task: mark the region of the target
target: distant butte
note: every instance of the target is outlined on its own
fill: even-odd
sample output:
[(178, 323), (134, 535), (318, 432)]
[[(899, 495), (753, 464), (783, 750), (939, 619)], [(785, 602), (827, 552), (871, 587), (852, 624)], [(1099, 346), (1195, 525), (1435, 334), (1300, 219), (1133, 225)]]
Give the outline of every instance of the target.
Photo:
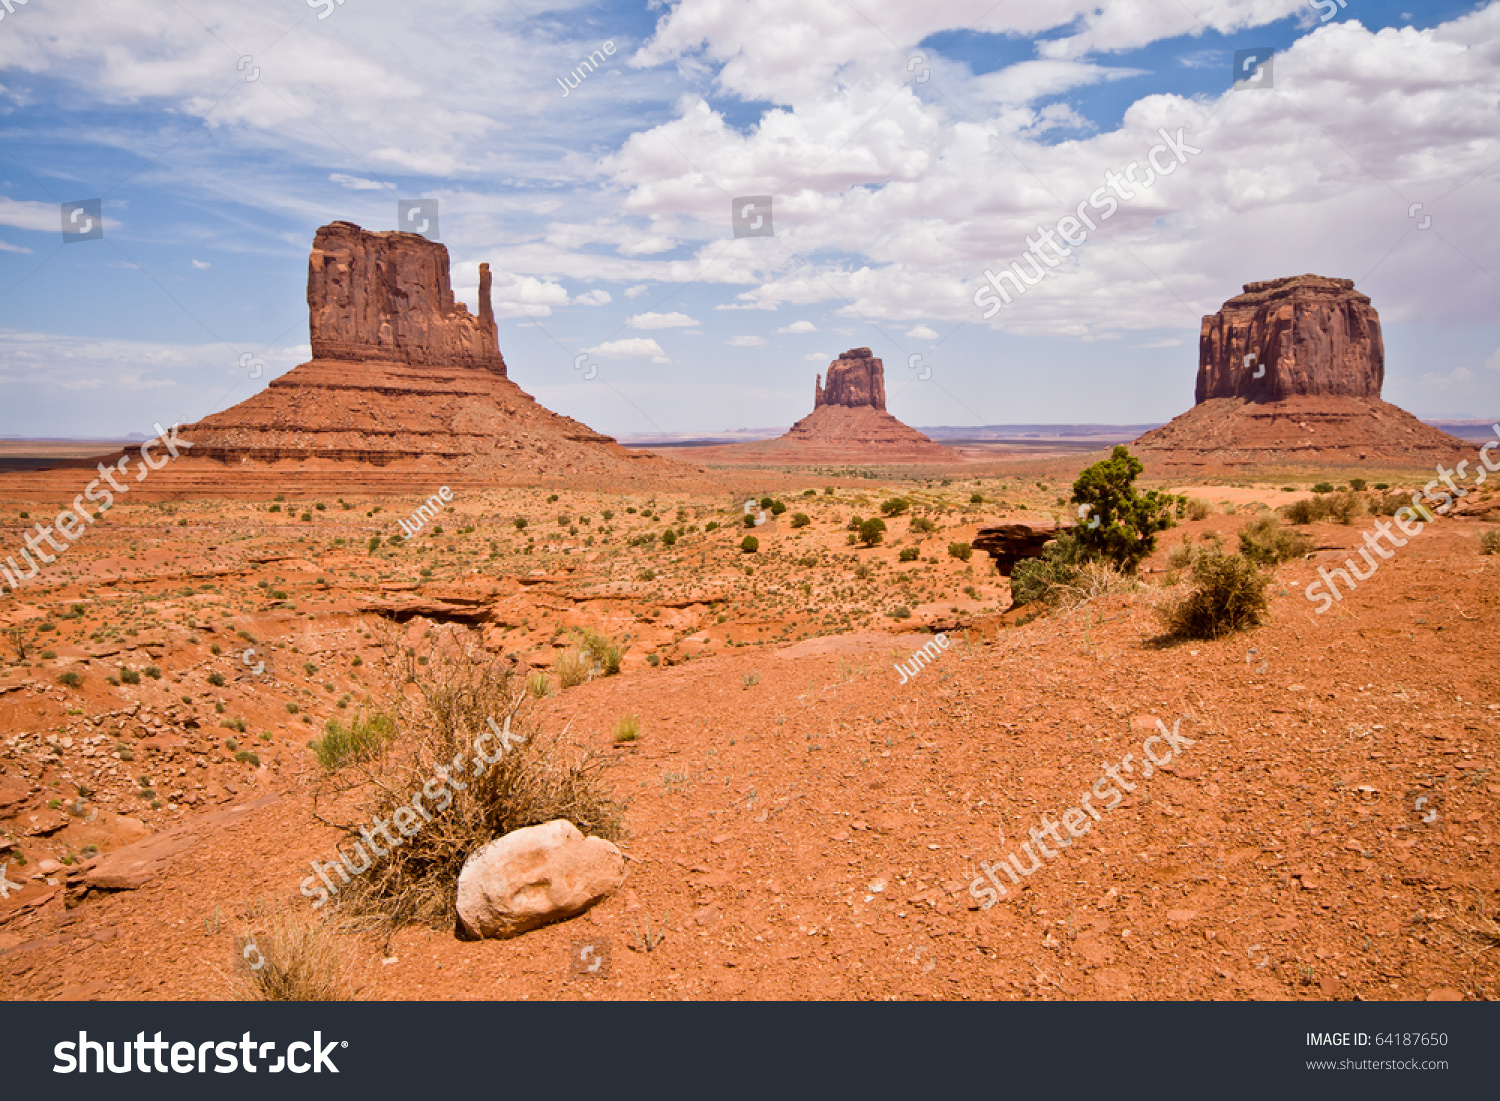
[(776, 439), (695, 450), (696, 459), (735, 462), (764, 461), (789, 464), (839, 462), (953, 463), (965, 461), (961, 452), (932, 440), (887, 412), (883, 364), (867, 347), (848, 350), (828, 365), (826, 387), (821, 373), (815, 381), (814, 410)]
[(1252, 283), (1202, 321), (1194, 408), (1134, 441), (1144, 457), (1164, 466), (1225, 466), (1276, 463), (1377, 462), (1404, 466), (1438, 461), (1465, 450), (1467, 445), (1380, 398), (1386, 364), (1379, 319), (1369, 297), (1354, 290), (1353, 281), (1307, 274)]

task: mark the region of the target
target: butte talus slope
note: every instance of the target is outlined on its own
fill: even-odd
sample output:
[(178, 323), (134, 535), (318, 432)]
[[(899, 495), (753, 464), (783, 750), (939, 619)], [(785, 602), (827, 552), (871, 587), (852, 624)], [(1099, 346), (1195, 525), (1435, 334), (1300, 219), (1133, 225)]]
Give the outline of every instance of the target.
[(481, 264), (478, 318), (453, 298), (446, 247), (421, 236), (398, 232), (371, 232), (342, 220), (318, 229), (310, 257), (307, 294), (313, 359), (270, 383), (263, 392), (180, 430), (194, 449), (172, 466), (175, 476), (203, 482), (284, 479), (345, 487), (347, 478), (366, 488), (425, 490), (440, 475), (456, 485), (530, 482), (549, 477), (629, 484), (696, 473), (690, 467), (622, 449), (613, 439), (543, 407), (508, 378), (490, 302), (490, 271)]
[(1384, 374), (1384, 353), (1379, 318), (1368, 296), (1355, 292), (1352, 281), (1307, 274), (1244, 285), (1244, 293), (1228, 300), (1218, 313), (1203, 318), (1194, 408), (1139, 438), (1134, 445), (1157, 466), (1196, 467), (1343, 462), (1425, 465), (1471, 451), (1471, 447), (1380, 398)]
[(783, 435), (774, 439), (697, 451), (694, 455), (724, 461), (768, 461), (782, 463), (865, 462), (925, 462), (948, 463), (965, 461), (960, 451), (937, 443), (886, 412), (883, 364), (867, 347), (848, 350), (828, 366), (826, 387), (820, 374), (815, 382), (815, 408)]

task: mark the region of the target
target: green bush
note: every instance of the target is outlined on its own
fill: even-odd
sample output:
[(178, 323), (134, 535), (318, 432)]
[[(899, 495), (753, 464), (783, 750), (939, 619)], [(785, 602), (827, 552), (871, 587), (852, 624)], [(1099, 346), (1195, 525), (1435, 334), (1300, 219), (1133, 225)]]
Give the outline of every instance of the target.
[(966, 542), (955, 542), (948, 545), (948, 554), (952, 557), (965, 562), (969, 561), (972, 556), (972, 548), (970, 544)]
[(714, 521), (709, 521), (704, 528), (705, 532), (711, 532), (719, 529), (720, 525)]
[(1317, 483), (1311, 487), (1314, 494), (1326, 494), (1334, 491), (1334, 486), (1326, 481)]
[(1291, 523), (1301, 525), (1308, 525), (1326, 517), (1326, 511), (1323, 501), (1319, 498), (1309, 498), (1293, 502), (1280, 508), (1281, 514)]
[(1362, 495), (1352, 492), (1342, 492), (1324, 498), (1323, 502), (1327, 507), (1329, 516), (1340, 524), (1349, 525), (1367, 513), (1366, 500)]
[(807, 514), (800, 512), (796, 512), (793, 516), (790, 522), (793, 528), (801, 528), (809, 525), (811, 521)]
[(747, 512), (743, 517), (743, 525), (748, 528), (752, 528), (756, 526), (756, 515)]
[(774, 500), (769, 507), (774, 516), (779, 516), (787, 511), (787, 507), (781, 500)]
[(81, 675), (74, 671), (68, 671), (63, 673), (57, 678), (59, 683), (67, 687), (76, 689), (80, 687), (82, 683), (82, 679)]
[(913, 517), (909, 523), (909, 530), (918, 533), (931, 533), (937, 531), (937, 526), (935, 522), (929, 518), (925, 517)]
[(1175, 498), (1156, 490), (1139, 493), (1133, 482), (1143, 469), (1141, 463), (1124, 445), (1116, 445), (1109, 459), (1086, 468), (1073, 485), (1072, 502), (1087, 506), (1088, 523), (1081, 523), (1072, 530), (1084, 560), (1107, 560), (1130, 574), (1155, 549), (1157, 533), (1173, 526), (1172, 511)]
[(1065, 533), (1046, 545), (1041, 556), (1020, 561), (1013, 569), (1010, 578), (1012, 601), (1015, 606), (1034, 603), (1051, 603), (1062, 588), (1073, 585), (1077, 578), (1082, 549), (1073, 534)]
[(1350, 478), (1350, 489), (1356, 492), (1365, 492), (1367, 485), (1365, 480), (1360, 478)]
[(885, 523), (876, 517), (860, 522), (858, 533), (859, 540), (868, 548), (881, 542), (887, 529)]
[(983, 504), (984, 498), (981, 493), (976, 492), (971, 494), (969, 501), (971, 505)]
[(891, 609), (886, 613), (888, 617), (896, 619), (904, 619), (911, 618), (912, 614), (911, 610), (907, 607), (903, 605), (897, 605)]
[(671, 547), (675, 544), (678, 538), (677, 534), (673, 530), (669, 529), (662, 534), (661, 539), (664, 546)]
[(920, 556), (920, 548), (916, 547), (908, 547), (903, 549), (899, 552), (898, 559), (902, 562), (908, 562), (917, 560)]
[(1261, 571), (1251, 560), (1238, 554), (1230, 554), (1217, 547), (1200, 549), (1192, 565), (1192, 587), (1187, 595), (1166, 605), (1160, 613), (1171, 635), (1194, 639), (1213, 639), (1232, 632), (1252, 628), (1264, 622), (1268, 607), (1266, 592), (1271, 575)]
[(759, 548), (759, 541), (755, 536), (751, 535), (745, 536), (740, 545), (741, 549), (744, 553), (756, 553)]
[(1264, 565), (1275, 565), (1304, 555), (1313, 549), (1315, 542), (1311, 537), (1284, 527), (1278, 519), (1272, 516), (1263, 516), (1246, 525), (1238, 534), (1240, 553), (1252, 562)]
[(119, 678), (124, 684), (133, 685), (140, 684), (141, 676), (140, 672), (125, 666), (120, 666)]
[(324, 738), (309, 743), (321, 765), (330, 773), (348, 764), (373, 758), (395, 737), (396, 727), (391, 717), (381, 711), (371, 715), (356, 717), (347, 727), (335, 719), (330, 719), (325, 727)]
[(886, 517), (895, 517), (908, 511), (910, 507), (910, 501), (901, 497), (892, 497), (881, 503), (880, 510)]

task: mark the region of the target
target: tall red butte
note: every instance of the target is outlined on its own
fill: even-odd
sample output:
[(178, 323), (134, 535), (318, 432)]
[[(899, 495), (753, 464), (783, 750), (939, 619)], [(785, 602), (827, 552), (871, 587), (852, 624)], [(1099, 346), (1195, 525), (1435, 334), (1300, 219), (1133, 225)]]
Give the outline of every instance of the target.
[(727, 462), (771, 462), (782, 464), (841, 462), (952, 463), (965, 461), (960, 451), (937, 443), (887, 412), (883, 364), (867, 347), (845, 351), (828, 367), (826, 388), (821, 374), (816, 380), (814, 409), (782, 436), (770, 440), (694, 450), (694, 458)]
[(195, 446), (152, 480), (152, 490), (211, 489), (250, 493), (308, 489), (431, 490), (441, 480), (454, 486), (532, 483), (549, 479), (629, 484), (675, 479), (694, 468), (621, 448), (613, 439), (541, 406), (507, 377), (491, 303), (489, 266), (481, 264), (477, 318), (453, 297), (446, 246), (411, 233), (369, 231), (339, 220), (317, 230), (309, 260), (307, 290), (312, 357), (245, 401), (182, 428), (179, 434)]
[(1194, 408), (1141, 437), (1133, 445), (1157, 466), (1220, 466), (1356, 462), (1427, 466), (1473, 448), (1380, 398), (1385, 362), (1379, 318), (1368, 296), (1355, 291), (1353, 281), (1309, 274), (1246, 284), (1243, 293), (1228, 300), (1216, 314), (1203, 317)]

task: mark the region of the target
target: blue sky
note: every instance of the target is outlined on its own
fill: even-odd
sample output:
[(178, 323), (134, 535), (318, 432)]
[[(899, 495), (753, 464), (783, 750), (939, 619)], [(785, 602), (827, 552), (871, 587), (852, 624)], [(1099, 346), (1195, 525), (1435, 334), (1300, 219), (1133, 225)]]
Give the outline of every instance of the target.
[[(1322, 8), (1289, 0), (1142, 0), (1128, 5), (1008, 0), (679, 3), (447, 3), (438, 10), (381, 0), (29, 2), (0, 21), (0, 434), (57, 436), (119, 435), (224, 409), (307, 357), (305, 262), (315, 228), (336, 218), (395, 229), (397, 199), (436, 197), (459, 296), (473, 304), (480, 260), (495, 268), (501, 344), (515, 380), (551, 407), (609, 433), (696, 432), (787, 424), (809, 411), (814, 377), (842, 349), (870, 345), (885, 361), (891, 410), (912, 424), (1164, 421), (1191, 405), (1199, 321), (1246, 282), (1308, 271), (1356, 279), (1385, 322), (1388, 398), (1422, 415), (1500, 416), (1500, 4), (1324, 2)], [(973, 299), (985, 272), (1018, 258), (1038, 226), (1051, 226), (1132, 161), (1142, 163), (1163, 128), (1202, 150), (1120, 209), (1036, 287), (985, 319)], [(732, 197), (772, 194), (776, 237), (733, 237)], [(104, 238), (63, 244), (59, 203), (102, 198)], [(1271, 89), (1230, 89), (1234, 50), (1274, 48)], [(590, 74), (579, 62), (612, 42), (608, 63)]]

